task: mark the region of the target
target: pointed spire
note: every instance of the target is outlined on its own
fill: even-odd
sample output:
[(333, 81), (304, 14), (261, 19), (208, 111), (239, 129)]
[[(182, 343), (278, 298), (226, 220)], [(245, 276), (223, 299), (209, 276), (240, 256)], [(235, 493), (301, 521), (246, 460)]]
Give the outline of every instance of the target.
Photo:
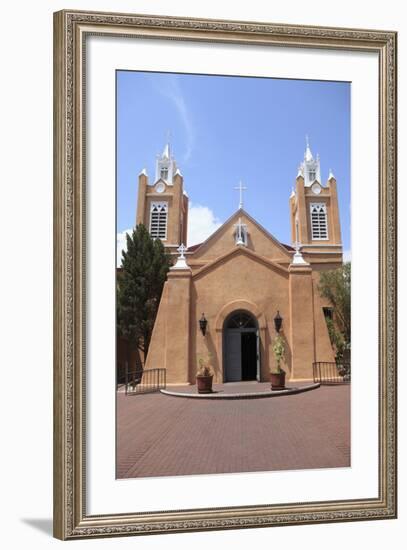
[(304, 168), (303, 164), (300, 164), (298, 167), (297, 179), (299, 177), (304, 177)]
[(148, 176), (146, 169), (147, 168), (143, 168), (139, 174), (141, 177), (141, 175)]
[(175, 160), (172, 155), (172, 154), (169, 136), (170, 138), (169, 131), (167, 134), (167, 140), (163, 150), (161, 154), (157, 154), (156, 161), (156, 167), (155, 182), (162, 178), (168, 185), (173, 186), (173, 178), (177, 169)]
[(294, 187), (292, 187), (291, 194), (290, 193), (290, 198), (295, 197), (296, 193), (295, 192)]
[(306, 142), (306, 150), (304, 155), (304, 159), (309, 162), (313, 160), (313, 156), (311, 151), (309, 143), (309, 139), (308, 134), (305, 136)]
[(304, 183), (305, 187), (309, 187), (317, 180), (321, 185), (320, 162), (319, 154), (314, 158), (310, 147), (309, 138), (306, 134), (306, 149), (304, 155), (304, 159), (301, 165), (302, 170), (302, 174), (301, 174), (304, 178)]
[(168, 159), (168, 161), (171, 157), (171, 148), (170, 144), (171, 140), (171, 134), (170, 130), (167, 130), (166, 135), (166, 144), (163, 151), (161, 159)]
[(328, 181), (332, 179), (335, 179), (336, 181), (335, 175), (333, 173), (331, 167), (329, 170)]
[(169, 142), (167, 142), (164, 148), (161, 158), (164, 159), (170, 159), (170, 146)]

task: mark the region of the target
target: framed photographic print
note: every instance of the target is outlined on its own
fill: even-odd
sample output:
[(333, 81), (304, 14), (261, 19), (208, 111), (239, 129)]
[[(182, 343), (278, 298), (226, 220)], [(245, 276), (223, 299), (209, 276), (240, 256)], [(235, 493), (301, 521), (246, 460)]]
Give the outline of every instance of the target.
[(396, 517), (396, 32), (87, 12), (60, 11), (54, 17), (54, 217), (55, 221), (54, 340), (54, 535), (60, 539), (255, 527)]

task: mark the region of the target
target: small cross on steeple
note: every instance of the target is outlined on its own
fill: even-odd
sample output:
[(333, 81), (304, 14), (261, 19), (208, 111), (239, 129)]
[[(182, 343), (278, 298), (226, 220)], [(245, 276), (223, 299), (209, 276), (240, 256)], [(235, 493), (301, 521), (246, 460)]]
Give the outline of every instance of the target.
[(190, 268), (187, 263), (186, 260), (184, 253), (186, 252), (187, 248), (183, 243), (177, 248), (177, 250), (180, 254), (180, 255), (177, 259), (176, 263), (169, 269), (174, 270), (189, 270), (190, 272)]
[(177, 249), (177, 250), (180, 254), (179, 259), (185, 259), (185, 255), (184, 254), (187, 249), (187, 247), (182, 243)]
[(242, 181), (240, 181), (239, 184), (239, 186), (234, 188), (234, 189), (239, 191), (239, 209), (242, 209), (243, 207), (243, 191), (247, 190), (247, 187), (243, 186)]

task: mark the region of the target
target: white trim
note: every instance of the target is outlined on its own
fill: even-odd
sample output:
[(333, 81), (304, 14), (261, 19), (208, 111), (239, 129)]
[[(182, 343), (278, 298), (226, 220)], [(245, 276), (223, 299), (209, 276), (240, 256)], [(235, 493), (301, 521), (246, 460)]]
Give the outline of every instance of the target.
[(341, 244), (325, 244), (321, 243), (323, 244), (303, 244), (302, 246), (303, 248), (308, 247), (312, 247), (317, 248), (321, 247), (332, 248), (342, 248), (343, 245)]
[[(320, 251), (322, 252), (315, 251), (311, 251), (303, 250), (304, 253), (308, 255), (310, 254), (313, 255), (321, 254), (326, 255), (330, 254), (335, 255), (339, 255), (344, 253), (341, 251)], [(304, 247), (305, 249), (307, 245), (304, 245)]]

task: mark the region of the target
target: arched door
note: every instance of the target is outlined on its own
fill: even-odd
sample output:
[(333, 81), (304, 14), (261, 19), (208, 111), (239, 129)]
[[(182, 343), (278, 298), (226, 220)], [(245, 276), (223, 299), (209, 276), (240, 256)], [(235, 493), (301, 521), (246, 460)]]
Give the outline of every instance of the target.
[(260, 367), (259, 354), (259, 338), (257, 320), (249, 313), (245, 311), (233, 312), (225, 321), (224, 326), (224, 382), (259, 380)]

